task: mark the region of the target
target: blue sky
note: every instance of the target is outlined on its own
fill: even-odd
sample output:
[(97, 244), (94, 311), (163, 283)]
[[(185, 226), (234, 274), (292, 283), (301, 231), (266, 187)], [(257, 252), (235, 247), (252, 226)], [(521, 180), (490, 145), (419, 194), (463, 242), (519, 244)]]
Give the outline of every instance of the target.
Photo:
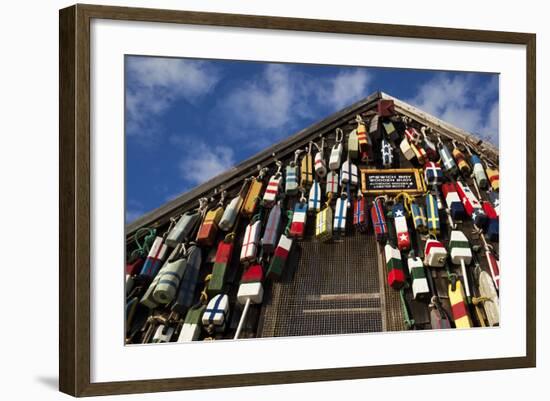
[(498, 75), (492, 74), (358, 67), (349, 67), (151, 57), (145, 56), (126, 56), (125, 70), (126, 84), (126, 223), (130, 222), (274, 143), (379, 90), (412, 104), (459, 127), (474, 133), (498, 146)]

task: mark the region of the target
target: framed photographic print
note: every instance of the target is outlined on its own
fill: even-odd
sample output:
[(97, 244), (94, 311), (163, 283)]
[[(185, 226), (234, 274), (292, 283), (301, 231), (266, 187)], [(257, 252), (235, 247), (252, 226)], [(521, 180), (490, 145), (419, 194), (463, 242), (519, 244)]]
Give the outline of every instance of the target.
[(534, 34), (85, 5), (60, 10), (60, 391), (76, 396), (130, 393), (532, 367), (536, 361), (535, 226), (535, 38)]

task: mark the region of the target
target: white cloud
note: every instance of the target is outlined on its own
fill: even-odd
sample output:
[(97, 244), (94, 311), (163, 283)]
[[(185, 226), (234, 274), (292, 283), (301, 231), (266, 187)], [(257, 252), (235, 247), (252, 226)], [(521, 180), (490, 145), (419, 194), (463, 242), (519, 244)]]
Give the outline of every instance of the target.
[(227, 170), (235, 165), (234, 153), (232, 149), (226, 146), (218, 145), (211, 146), (200, 140), (183, 139), (178, 141), (184, 146), (184, 154), (178, 165), (180, 176), (189, 188), (203, 183), (209, 179)]
[(161, 124), (155, 121), (155, 117), (162, 115), (174, 101), (182, 98), (191, 103), (197, 102), (200, 98), (214, 89), (220, 78), (218, 72), (209, 63), (200, 61), (171, 58), (149, 57), (133, 57), (128, 60), (126, 101), (127, 121), (127, 133), (142, 139), (152, 139)]
[(262, 75), (246, 83), (229, 94), (223, 103), (223, 109), (241, 125), (245, 127), (254, 127), (264, 129), (271, 129), (286, 125), (296, 114), (300, 114), (299, 101), (306, 95), (300, 81), (292, 77), (290, 68), (276, 64), (268, 64)]
[(320, 88), (320, 95), (328, 102), (333, 105), (336, 109), (340, 109), (353, 103), (363, 98), (368, 95), (367, 86), (371, 80), (371, 76), (364, 70), (355, 69), (357, 70), (343, 71), (339, 72), (335, 78), (329, 81), (327, 88)]
[(461, 76), (451, 77), (447, 75), (442, 75), (427, 82), (420, 87), (415, 98), (406, 101), (419, 108), (467, 131), (474, 133), (498, 146), (498, 100), (493, 100), (498, 94), (498, 77), (493, 77), (487, 85), (480, 86), (478, 81), (471, 76)]
[(368, 95), (367, 90), (367, 85), (370, 81), (370, 77), (365, 70), (351, 70), (341, 71), (336, 75), (328, 77), (322, 77), (305, 74), (290, 66), (279, 64), (268, 64), (259, 76), (254, 77), (235, 89), (224, 98), (220, 100), (220, 113), (227, 124), (227, 128), (233, 137), (241, 140), (254, 138), (254, 144), (269, 145), (276, 139), (289, 133), (284, 131), (273, 132), (280, 129), (286, 129), (293, 125), (300, 125), (302, 119), (336, 111)]

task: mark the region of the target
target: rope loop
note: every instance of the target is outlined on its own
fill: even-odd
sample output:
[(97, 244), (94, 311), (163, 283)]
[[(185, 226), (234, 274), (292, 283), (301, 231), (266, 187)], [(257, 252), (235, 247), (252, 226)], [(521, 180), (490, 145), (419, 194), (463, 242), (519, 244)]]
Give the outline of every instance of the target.
[(264, 210), (264, 203), (263, 199), (261, 200), (260, 201), (258, 207), (258, 212), (253, 216), (251, 220), (251, 224), (256, 222), (262, 219)]
[(311, 155), (311, 153), (313, 145), (313, 141), (310, 141), (308, 145), (307, 152), (308, 155)]
[(234, 241), (236, 234), (235, 232), (230, 232), (225, 236), (224, 241), (225, 243), (229, 243)]
[(332, 192), (329, 192), (327, 196), (327, 201), (325, 202), (325, 206), (326, 208), (330, 207), (330, 204), (332, 200), (333, 194)]
[(206, 305), (208, 303), (208, 299), (207, 288), (210, 281), (212, 277), (212, 274), (207, 274), (204, 280), (204, 285), (203, 289), (200, 294), (200, 301), (199, 301), (202, 305)]
[(305, 196), (305, 189), (302, 187), (300, 187), (299, 190), (301, 194), (300, 201), (303, 204), (307, 202), (307, 198)]
[(411, 205), (414, 201), (414, 199), (412, 196), (405, 192), (399, 192), (394, 198), (394, 202), (398, 202), (401, 198), (403, 199), (403, 203), (406, 210), (408, 216), (412, 215), (411, 214)]
[(282, 162), (278, 160), (276, 160), (275, 163), (277, 167), (276, 173), (275, 174), (276, 176), (280, 176), (281, 174), (282, 166)]
[[(131, 254), (132, 258), (144, 257), (148, 254), (153, 243), (156, 237), (156, 229), (147, 227), (143, 227), (138, 229), (134, 235), (134, 241), (137, 247)], [(143, 232), (147, 232), (143, 239), (143, 243), (140, 245), (139, 238)]]

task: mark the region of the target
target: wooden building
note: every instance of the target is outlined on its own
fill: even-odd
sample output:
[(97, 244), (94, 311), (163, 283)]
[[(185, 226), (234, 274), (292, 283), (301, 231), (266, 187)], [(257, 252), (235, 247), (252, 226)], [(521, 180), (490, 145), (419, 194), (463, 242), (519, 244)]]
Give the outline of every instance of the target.
[[(240, 338), (322, 335), (455, 327), (498, 326), (498, 149), (469, 133), (382, 92), (377, 92), (291, 136), (127, 225), (127, 343), (177, 341), (188, 328), (194, 340), (234, 338), (238, 330)], [(261, 201), (269, 181), (281, 165), (282, 186), (278, 195), (285, 193), (285, 167), (297, 165), (296, 183), (308, 199), (313, 181), (318, 184), (321, 210), (327, 201), (327, 176), (315, 172), (315, 155), (323, 143), (323, 160), (330, 171), (332, 150), (341, 138), (341, 162), (334, 172), (338, 174), (338, 189), (329, 201), (333, 220), (341, 204), (351, 207), (337, 224), (346, 224), (342, 231), (333, 225), (329, 242), (316, 236), (317, 210), (305, 212), (305, 233), (294, 238), (281, 277), (265, 277), (273, 257), (273, 249), (263, 252), (260, 238), (264, 235), (272, 205)], [(182, 239), (169, 243), (169, 233), (184, 214), (203, 206), (197, 224), (186, 234), (179, 254), (183, 255), (192, 247), (207, 210), (215, 210), (223, 192), (225, 196), (224, 208), (240, 191), (245, 195), (250, 189), (250, 177), (261, 183), (253, 213), (240, 212), (235, 224), (227, 231), (218, 230), (214, 236), (197, 247), (200, 258), (197, 275), (187, 289), (192, 305), (174, 307), (174, 302), (143, 302), (162, 266), (176, 259), (174, 249)], [(247, 309), (246, 319), (241, 319), (244, 305), (237, 297), (244, 272), (258, 264), (262, 265), (260, 281), (263, 292), (260, 303), (252, 302)], [(233, 249), (221, 287), (211, 292), (208, 288), (218, 247), (228, 233), (234, 233)], [(277, 197), (283, 213), (276, 238), (284, 231), (289, 215), (303, 199), (300, 191), (289, 187), (286, 195)], [(142, 275), (142, 268), (157, 236), (167, 248), (150, 275)], [(386, 223), (386, 239), (378, 240), (373, 224), (376, 218), (372, 202), (378, 198)], [(426, 226), (430, 226), (430, 206), (436, 209), (439, 220), (438, 227), (416, 227), (412, 207), (424, 210)], [(227, 310), (218, 317), (214, 312), (201, 324), (210, 301), (219, 294), (228, 296), (217, 303), (217, 309), (227, 301)], [(359, 195), (364, 198), (365, 228), (353, 223)], [(447, 255), (442, 259), (424, 254), (439, 249), (426, 244), (436, 238)], [(357, 185), (350, 176), (349, 185), (339, 181), (354, 171), (341, 166), (345, 161), (357, 167)], [(309, 153), (312, 159), (311, 174), (303, 178), (302, 158)], [(459, 187), (455, 199), (468, 210), (457, 212), (453, 206), (460, 207), (443, 184)], [(456, 169), (447, 165), (441, 147), (447, 148)], [(253, 222), (258, 222), (258, 241), (253, 240)], [(182, 292), (181, 276), (173, 289)], [(185, 325), (193, 320), (201, 322), (191, 328)], [(253, 243), (255, 247), (242, 251), (242, 247)], [(366, 144), (354, 137), (365, 135)], [(464, 160), (454, 152), (455, 147), (462, 153)], [(470, 195), (479, 205), (470, 205)]]

